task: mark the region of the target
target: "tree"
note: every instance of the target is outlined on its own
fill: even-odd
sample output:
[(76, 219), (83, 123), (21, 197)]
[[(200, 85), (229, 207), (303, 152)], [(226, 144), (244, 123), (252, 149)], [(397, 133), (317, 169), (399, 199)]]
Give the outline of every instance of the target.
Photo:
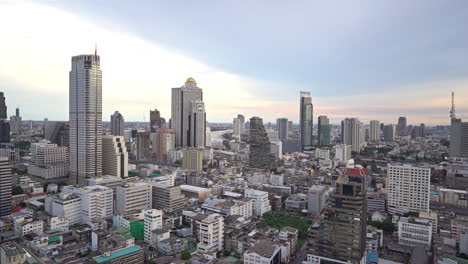
[(191, 258), (192, 258), (192, 256), (190, 252), (186, 250), (182, 252), (181, 255), (182, 260), (187, 260)]
[(16, 187), (15, 185), (12, 189), (12, 195), (17, 195), (24, 194), (24, 191), (22, 187), (18, 185)]
[(230, 256), (231, 254), (231, 252), (227, 250), (224, 250), (223, 254), (225, 255), (223, 256)]

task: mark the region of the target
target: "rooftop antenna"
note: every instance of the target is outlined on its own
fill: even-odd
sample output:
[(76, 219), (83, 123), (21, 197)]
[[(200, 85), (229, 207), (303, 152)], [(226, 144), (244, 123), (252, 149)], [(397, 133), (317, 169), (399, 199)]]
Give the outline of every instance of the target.
[(95, 43), (95, 56), (97, 56), (97, 43)]
[(455, 111), (454, 97), (454, 93), (452, 90), (451, 108), (450, 115), (451, 119), (455, 119), (456, 118)]

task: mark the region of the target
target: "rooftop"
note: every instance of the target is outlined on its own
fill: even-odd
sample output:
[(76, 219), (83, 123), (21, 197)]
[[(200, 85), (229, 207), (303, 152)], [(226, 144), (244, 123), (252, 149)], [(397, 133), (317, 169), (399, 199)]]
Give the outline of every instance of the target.
[(109, 256), (106, 256), (102, 255), (94, 258), (95, 261), (99, 263), (105, 262), (110, 260), (118, 258), (128, 254), (134, 253), (138, 251), (143, 250), (138, 246), (132, 246), (130, 247), (129, 247), (112, 252)]

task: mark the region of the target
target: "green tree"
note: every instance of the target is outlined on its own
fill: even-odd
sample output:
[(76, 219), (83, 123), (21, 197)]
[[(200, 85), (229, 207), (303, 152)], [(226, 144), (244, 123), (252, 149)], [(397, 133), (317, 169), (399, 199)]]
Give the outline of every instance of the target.
[(192, 258), (192, 256), (190, 252), (186, 250), (182, 252), (181, 255), (182, 260), (187, 260), (191, 258)]
[(15, 185), (12, 189), (12, 195), (17, 195), (24, 194), (24, 191), (22, 187), (18, 185), (16, 187)]
[(231, 254), (231, 252), (227, 250), (224, 250), (223, 254), (225, 255), (223, 256), (230, 256)]

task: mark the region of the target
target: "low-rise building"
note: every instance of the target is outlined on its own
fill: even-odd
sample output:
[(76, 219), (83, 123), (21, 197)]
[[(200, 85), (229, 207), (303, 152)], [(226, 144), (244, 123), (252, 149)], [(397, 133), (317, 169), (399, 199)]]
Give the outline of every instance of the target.
[(432, 239), (432, 221), (428, 219), (421, 218), (407, 217), (400, 217), (398, 224), (398, 235), (399, 243), (403, 245), (415, 247), (420, 246), (425, 246), (430, 247)]
[(99, 264), (139, 264), (144, 263), (144, 253), (142, 248), (135, 245), (133, 246), (108, 252), (105, 253), (92, 259), (92, 263)]

